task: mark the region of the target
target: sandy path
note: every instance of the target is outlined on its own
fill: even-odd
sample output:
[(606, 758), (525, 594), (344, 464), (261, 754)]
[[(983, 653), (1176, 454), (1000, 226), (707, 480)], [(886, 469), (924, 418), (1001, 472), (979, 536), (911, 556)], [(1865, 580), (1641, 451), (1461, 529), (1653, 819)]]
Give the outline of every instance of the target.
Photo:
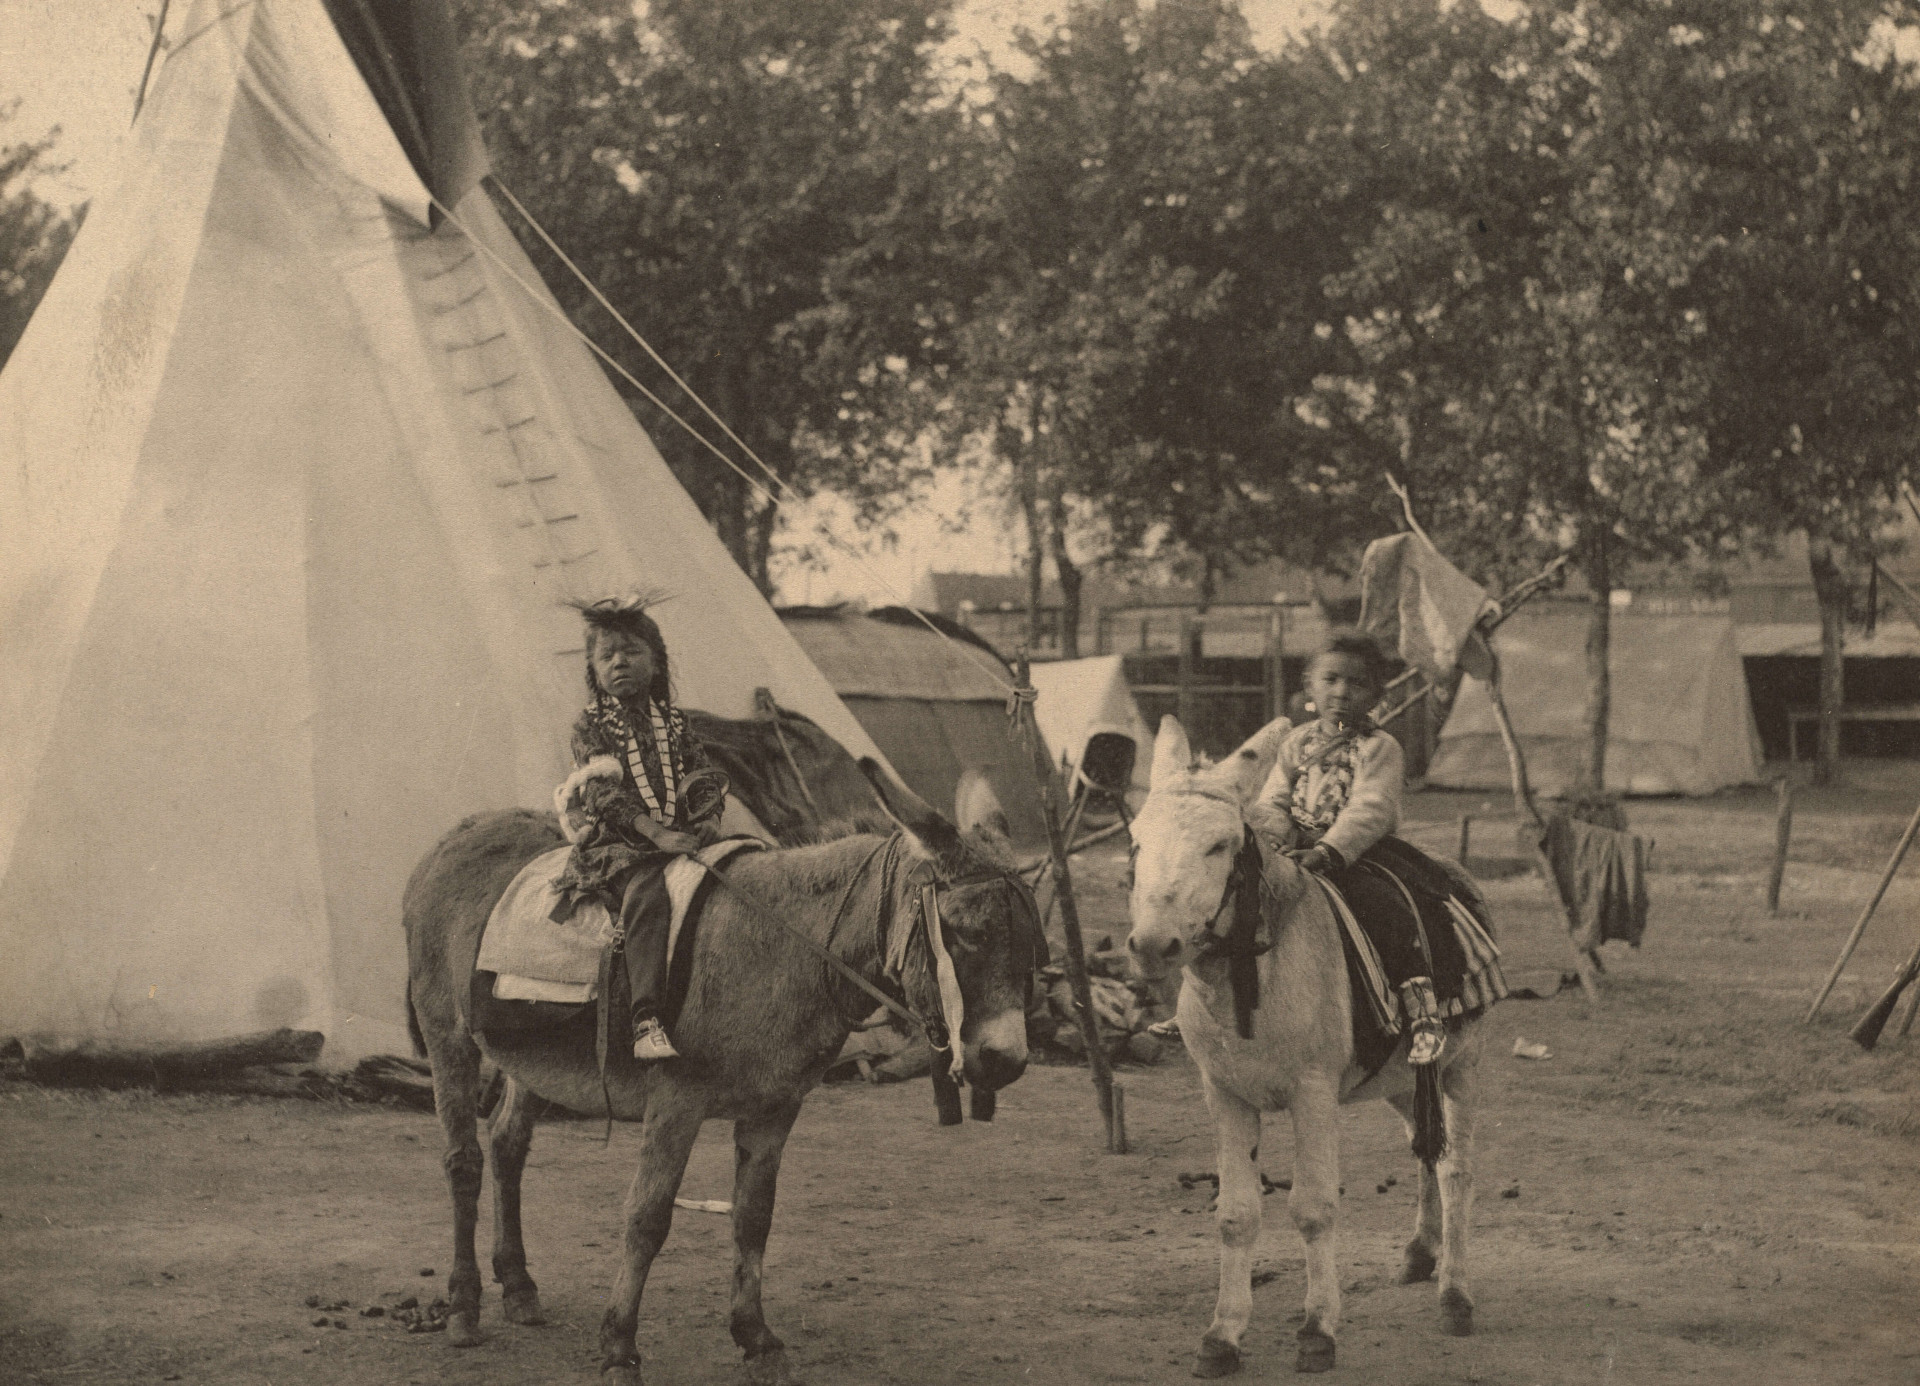
[[(1377, 1106), (1346, 1114), (1342, 1261), (1348, 1290), (1338, 1380), (1423, 1383), (1920, 1383), (1920, 1214), (1914, 1198), (1920, 1161), (1920, 1037), (1865, 1056), (1843, 1040), (1846, 1025), (1910, 941), (1917, 888), (1904, 881), (1820, 1026), (1795, 1023), (1875, 873), (1823, 866), (1794, 871), (1785, 917), (1763, 917), (1746, 845), (1710, 870), (1656, 879), (1656, 924), (1642, 953), (1613, 957), (1606, 1008), (1593, 1014), (1573, 995), (1503, 1006), (1494, 1015), (1474, 1251), (1480, 1334), (1466, 1341), (1441, 1337), (1432, 1288), (1391, 1284), (1411, 1218), (1410, 1163), (1392, 1115)], [(404, 1110), (271, 1100), (63, 1092), (0, 1086), (0, 1383), (184, 1382), (219, 1386), (595, 1382), (594, 1338), (637, 1133), (573, 1121), (542, 1126), (527, 1177), (530, 1255), (553, 1322), (536, 1330), (502, 1325), (490, 1286), (484, 1346), (463, 1352), (356, 1312), (383, 1296), (430, 1295), (445, 1282), (449, 1222), (434, 1119)], [(1180, 1382), (1211, 1307), (1215, 1247), (1204, 1191), (1183, 1191), (1177, 1174), (1212, 1168), (1211, 1142), (1185, 1059), (1125, 1074), (1136, 1154), (1103, 1155), (1084, 1070), (1039, 1066), (1003, 1097), (998, 1123), (938, 1130), (925, 1085), (827, 1088), (811, 1098), (788, 1151), (768, 1265), (768, 1311), (806, 1381), (831, 1383)], [(683, 1211), (651, 1284), (640, 1339), (652, 1383), (731, 1381), (736, 1357), (726, 1334), (727, 1220)], [(1279, 1194), (1269, 1199), (1260, 1262), (1278, 1275), (1257, 1290), (1247, 1376), (1289, 1380), (1302, 1290), (1298, 1244)], [(1559, 961), (1538, 884), (1524, 879), (1494, 885), (1515, 982), (1551, 988)], [(725, 1128), (704, 1133), (684, 1193), (727, 1198), (731, 1163)], [(1111, 910), (1118, 861), (1086, 867), (1093, 908)], [(308, 1295), (352, 1301), (340, 1328), (312, 1326)], [(1291, 1145), (1283, 1124), (1267, 1141), (1269, 1174), (1285, 1176)], [(1508, 1056), (1516, 1034), (1549, 1044), (1555, 1057), (1532, 1064)], [(1770, 833), (1756, 814), (1727, 831)]]

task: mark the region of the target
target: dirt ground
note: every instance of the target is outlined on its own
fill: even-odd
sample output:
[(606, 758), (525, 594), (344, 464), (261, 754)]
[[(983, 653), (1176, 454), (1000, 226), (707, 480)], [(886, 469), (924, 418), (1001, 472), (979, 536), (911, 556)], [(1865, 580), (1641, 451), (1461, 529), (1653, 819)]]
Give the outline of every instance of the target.
[[(1412, 1215), (1411, 1166), (1397, 1122), (1378, 1105), (1347, 1112), (1341, 1254), (1347, 1291), (1337, 1380), (1425, 1383), (1920, 1383), (1920, 1034), (1861, 1054), (1844, 1031), (1915, 941), (1920, 862), (1909, 865), (1817, 1025), (1797, 1024), (1912, 808), (1911, 785), (1806, 797), (1781, 916), (1765, 915), (1760, 882), (1773, 831), (1771, 797), (1756, 790), (1702, 802), (1629, 805), (1636, 829), (1656, 836), (1653, 921), (1643, 950), (1610, 949), (1604, 1006), (1594, 1011), (1573, 991), (1495, 1011), (1472, 1252), (1479, 1335), (1443, 1338), (1433, 1289), (1392, 1283)], [(482, 1347), (462, 1351), (359, 1310), (437, 1291), (448, 1269), (449, 1216), (434, 1118), (398, 1108), (210, 1096), (56, 1091), (0, 1087), (0, 1383), (189, 1382), (218, 1386), (593, 1382), (594, 1343), (637, 1133), (574, 1120), (542, 1126), (526, 1179), (530, 1256), (552, 1322), (538, 1329), (503, 1325), (490, 1286)], [(1105, 1155), (1084, 1069), (1038, 1066), (1002, 1097), (996, 1124), (937, 1129), (926, 1085), (827, 1087), (811, 1098), (788, 1149), (767, 1268), (768, 1312), (804, 1380), (824, 1384), (1182, 1381), (1213, 1301), (1215, 1244), (1205, 1189), (1183, 1190), (1178, 1175), (1212, 1169), (1211, 1143), (1192, 1070), (1182, 1056), (1123, 1072), (1134, 1153)], [(726, 1218), (682, 1211), (650, 1284), (640, 1343), (652, 1383), (730, 1382), (737, 1368), (725, 1325), (729, 1238)], [(1246, 1375), (1289, 1379), (1303, 1286), (1297, 1242), (1279, 1193), (1268, 1199)], [(1521, 875), (1491, 884), (1513, 983), (1552, 992), (1565, 957), (1539, 882)], [(1512, 830), (1484, 796), (1418, 795), (1409, 836), (1450, 848), (1458, 813), (1476, 813), (1474, 855), (1508, 852)], [(1086, 861), (1079, 873), (1091, 935), (1124, 936), (1117, 852)], [(716, 1124), (702, 1137), (683, 1194), (729, 1197), (728, 1132)], [(1291, 1143), (1283, 1123), (1266, 1142), (1268, 1174), (1286, 1177)], [(1511, 1056), (1516, 1036), (1549, 1046), (1541, 1062)]]

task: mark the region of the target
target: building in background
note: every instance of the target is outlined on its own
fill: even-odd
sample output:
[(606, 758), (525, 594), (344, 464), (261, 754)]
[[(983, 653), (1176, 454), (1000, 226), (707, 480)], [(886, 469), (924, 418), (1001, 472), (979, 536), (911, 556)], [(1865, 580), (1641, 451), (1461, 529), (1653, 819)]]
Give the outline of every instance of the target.
[[(1631, 587), (1614, 595), (1616, 610), (1648, 615), (1725, 614), (1731, 621), (1747, 679), (1755, 721), (1769, 761), (1811, 757), (1817, 728), (1821, 639), (1819, 607), (1809, 571), (1806, 539), (1797, 533), (1788, 537), (1774, 554), (1754, 553), (1718, 569), (1669, 567), (1636, 575)], [(1898, 593), (1896, 583), (1920, 593), (1920, 525), (1910, 515), (1887, 536), (1904, 547), (1882, 562), (1883, 577), (1849, 569), (1853, 600), (1844, 640), (1845, 694), (1841, 752), (1845, 758), (1920, 758), (1920, 631)]]
[[(1360, 596), (1357, 580), (1274, 561), (1245, 569), (1217, 582), (1211, 601), (1204, 601), (1198, 584), (1130, 581), (1090, 572), (1084, 581), (1078, 635), (1081, 655), (1121, 655), (1128, 684), (1149, 727), (1167, 713), (1178, 715), (1198, 748), (1221, 755), (1298, 700), (1307, 659), (1331, 626), (1357, 620)], [(1057, 583), (1045, 585), (1036, 621), (1029, 622), (1026, 579), (1020, 576), (930, 571), (915, 588), (914, 603), (966, 627), (1007, 655), (1024, 646), (1036, 661), (1062, 658), (1063, 605)], [(1428, 738), (1423, 717), (1408, 747), (1411, 760), (1423, 766)]]

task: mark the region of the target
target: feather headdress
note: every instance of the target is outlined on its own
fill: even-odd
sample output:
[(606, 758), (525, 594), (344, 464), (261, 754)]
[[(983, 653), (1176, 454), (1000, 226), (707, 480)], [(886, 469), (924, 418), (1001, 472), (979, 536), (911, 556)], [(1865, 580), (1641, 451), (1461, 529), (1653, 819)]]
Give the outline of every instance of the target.
[(671, 599), (674, 594), (659, 590), (646, 590), (619, 597), (606, 597), (591, 601), (571, 600), (565, 603), (579, 612), (588, 626), (595, 629), (645, 636), (657, 634), (657, 625), (649, 613), (650, 609)]

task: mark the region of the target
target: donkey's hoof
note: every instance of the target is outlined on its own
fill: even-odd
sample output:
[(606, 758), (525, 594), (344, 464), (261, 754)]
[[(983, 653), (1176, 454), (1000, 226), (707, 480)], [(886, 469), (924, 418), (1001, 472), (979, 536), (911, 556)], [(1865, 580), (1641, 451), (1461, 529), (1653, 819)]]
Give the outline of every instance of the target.
[(1440, 1299), (1443, 1329), (1448, 1335), (1462, 1337), (1471, 1336), (1474, 1330), (1474, 1310), (1472, 1302), (1465, 1293), (1456, 1288), (1448, 1288), (1442, 1292)]
[(784, 1348), (775, 1348), (743, 1361), (741, 1378), (748, 1386), (797, 1386)]
[(1242, 1365), (1241, 1353), (1237, 1345), (1218, 1339), (1204, 1336), (1193, 1365), (1192, 1373), (1196, 1378), (1213, 1379), (1238, 1373)]
[(547, 1322), (536, 1289), (508, 1293), (503, 1296), (503, 1316), (510, 1323), (529, 1326), (543, 1325)]
[(611, 1366), (603, 1369), (600, 1386), (644, 1386), (640, 1367), (638, 1363)]
[(1299, 1333), (1296, 1371), (1302, 1373), (1318, 1373), (1332, 1370), (1335, 1364), (1336, 1348), (1334, 1339), (1315, 1328), (1303, 1328)]
[(446, 1329), (447, 1341), (451, 1347), (472, 1347), (480, 1344), (484, 1340), (479, 1328), (477, 1313), (454, 1313), (449, 1316)]
[(1421, 1283), (1432, 1279), (1437, 1265), (1436, 1257), (1418, 1240), (1407, 1243), (1398, 1283), (1403, 1285)]

